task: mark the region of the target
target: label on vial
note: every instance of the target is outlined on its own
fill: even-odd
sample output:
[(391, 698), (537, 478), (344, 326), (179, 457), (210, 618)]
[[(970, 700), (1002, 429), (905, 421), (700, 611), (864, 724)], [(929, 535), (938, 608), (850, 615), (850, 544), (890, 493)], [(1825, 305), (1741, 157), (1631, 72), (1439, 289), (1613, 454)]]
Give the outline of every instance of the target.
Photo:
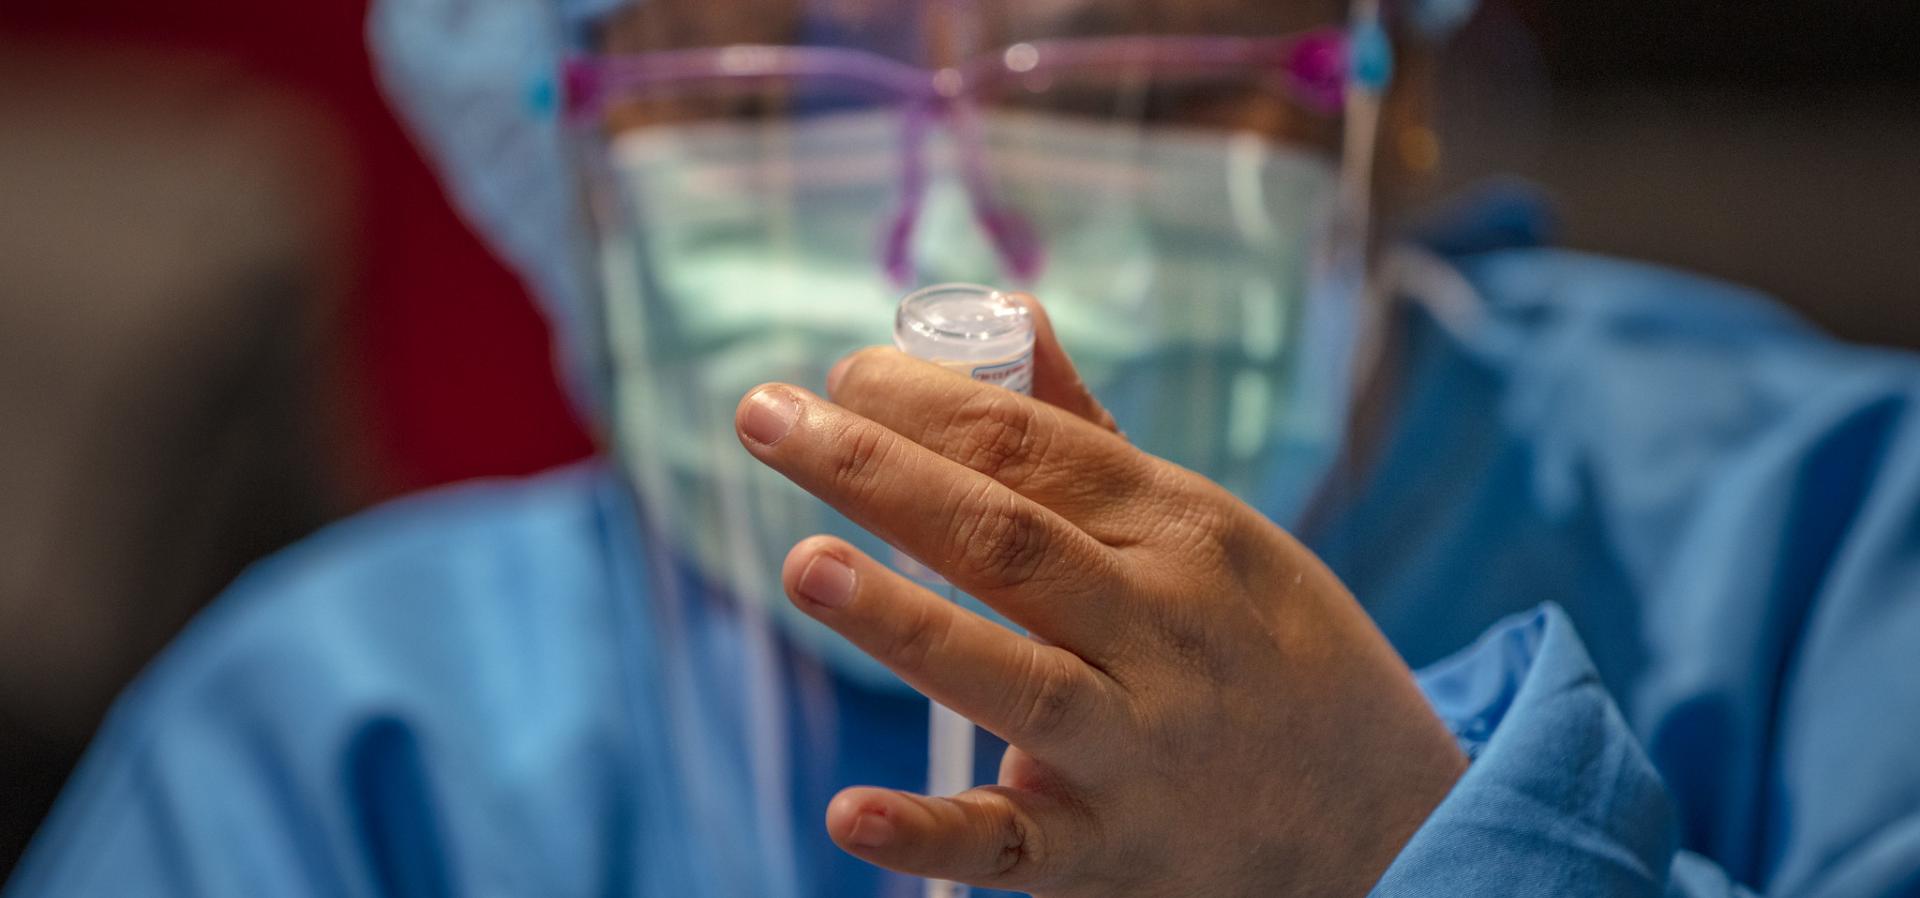
[(1026, 352), (1011, 358), (986, 362), (939, 362), (943, 367), (965, 374), (977, 381), (998, 386), (1023, 395), (1031, 395), (1033, 368), (1032, 353)]
[(1032, 384), (1032, 356), (1028, 354), (1006, 362), (974, 367), (970, 373), (974, 380), (985, 383), (993, 384), (1024, 395), (1030, 395)]

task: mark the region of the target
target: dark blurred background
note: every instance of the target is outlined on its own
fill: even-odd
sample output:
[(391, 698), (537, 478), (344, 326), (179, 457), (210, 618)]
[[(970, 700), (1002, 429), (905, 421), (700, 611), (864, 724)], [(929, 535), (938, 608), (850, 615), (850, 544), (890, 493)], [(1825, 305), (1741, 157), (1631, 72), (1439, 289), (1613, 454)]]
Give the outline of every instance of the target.
[[(251, 560), (365, 504), (443, 482), (542, 469), (592, 451), (555, 385), (545, 329), (517, 282), (458, 220), (377, 93), (362, 40), (363, 2), (12, 0), (0, 10), (0, 803), (0, 877), (5, 875), (116, 691), (194, 612)], [(1441, 102), (1442, 187), (1461, 188), (1498, 171), (1536, 179), (1556, 201), (1569, 245), (1683, 266), (1765, 289), (1847, 339), (1920, 347), (1920, 174), (1920, 2), (1780, 0), (1494, 0), (1450, 51)]]
[(1574, 246), (1684, 267), (1764, 289), (1846, 339), (1915, 347), (1920, 341), (1920, 164), (1920, 5), (1912, 0), (1735, 2), (1731, 0), (1487, 0), (1489, 6), (1448, 53), (1450, 77), (1441, 102), (1444, 181), (1456, 185), (1503, 170), (1533, 178), (1548, 189), (1564, 222), (1563, 241)]

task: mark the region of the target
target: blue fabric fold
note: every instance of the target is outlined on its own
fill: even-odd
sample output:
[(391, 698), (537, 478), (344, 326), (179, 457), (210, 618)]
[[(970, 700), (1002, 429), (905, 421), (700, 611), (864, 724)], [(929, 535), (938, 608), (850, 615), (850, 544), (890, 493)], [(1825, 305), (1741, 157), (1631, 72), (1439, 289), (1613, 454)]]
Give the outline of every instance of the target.
[(1375, 896), (1488, 895), (1622, 896), (1661, 895), (1676, 842), (1673, 808), (1662, 783), (1608, 695), (1570, 622), (1557, 606), (1549, 605), (1499, 624), (1471, 648), (1420, 673), (1420, 682), (1436, 711), (1467, 747), (1474, 760), (1466, 774), (1422, 827), (1376, 887)]

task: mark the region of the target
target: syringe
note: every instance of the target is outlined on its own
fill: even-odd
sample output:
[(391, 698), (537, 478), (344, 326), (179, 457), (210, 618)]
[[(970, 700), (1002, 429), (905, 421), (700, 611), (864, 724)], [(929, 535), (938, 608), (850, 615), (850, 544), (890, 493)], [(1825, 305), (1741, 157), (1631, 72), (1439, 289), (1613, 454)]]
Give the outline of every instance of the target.
[[(942, 284), (918, 290), (901, 299), (893, 335), (897, 347), (908, 354), (1022, 394), (1032, 392), (1034, 325), (1027, 309), (996, 289), (974, 284)], [(952, 795), (973, 787), (975, 726), (967, 719), (937, 703), (930, 704), (928, 793), (937, 796)], [(898, 567), (951, 599), (958, 598), (955, 588), (913, 560), (900, 557)], [(939, 880), (927, 880), (925, 898), (961, 898), (968, 893), (965, 885)]]

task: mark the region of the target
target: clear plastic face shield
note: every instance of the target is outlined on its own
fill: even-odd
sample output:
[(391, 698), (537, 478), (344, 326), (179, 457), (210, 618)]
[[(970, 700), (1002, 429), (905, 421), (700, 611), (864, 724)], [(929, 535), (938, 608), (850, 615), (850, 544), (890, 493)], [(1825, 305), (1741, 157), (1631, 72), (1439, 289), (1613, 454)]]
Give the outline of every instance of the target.
[[(1136, 3), (1114, 0), (987, 4), (654, 0), (609, 20), (593, 41), (600, 51), (568, 62), (565, 111), (589, 209), (615, 446), (638, 495), (657, 590), (684, 632), (705, 615), (738, 616), (756, 636), (730, 658), (731, 687), (688, 671), (676, 738), (745, 745), (762, 866), (795, 865), (783, 796), (793, 793), (795, 715), (833, 713), (817, 699), (793, 694), (811, 676), (903, 689), (886, 671), (787, 605), (777, 575), (787, 549), (811, 533), (834, 533), (880, 559), (889, 549), (748, 456), (733, 436), (734, 404), (755, 384), (781, 380), (823, 392), (827, 368), (852, 349), (889, 342), (898, 298), (924, 284), (968, 280), (1036, 294), (1091, 387), (1138, 447), (1203, 473), (1286, 525), (1307, 508), (1338, 454), (1358, 346), (1370, 145), (1343, 161), (1341, 149), (1372, 138), (1356, 124), (1345, 3)], [(746, 708), (734, 731), (716, 731), (707, 711), (722, 704)], [(775, 874), (751, 893), (782, 894)], [(742, 693), (704, 702), (702, 689)]]

